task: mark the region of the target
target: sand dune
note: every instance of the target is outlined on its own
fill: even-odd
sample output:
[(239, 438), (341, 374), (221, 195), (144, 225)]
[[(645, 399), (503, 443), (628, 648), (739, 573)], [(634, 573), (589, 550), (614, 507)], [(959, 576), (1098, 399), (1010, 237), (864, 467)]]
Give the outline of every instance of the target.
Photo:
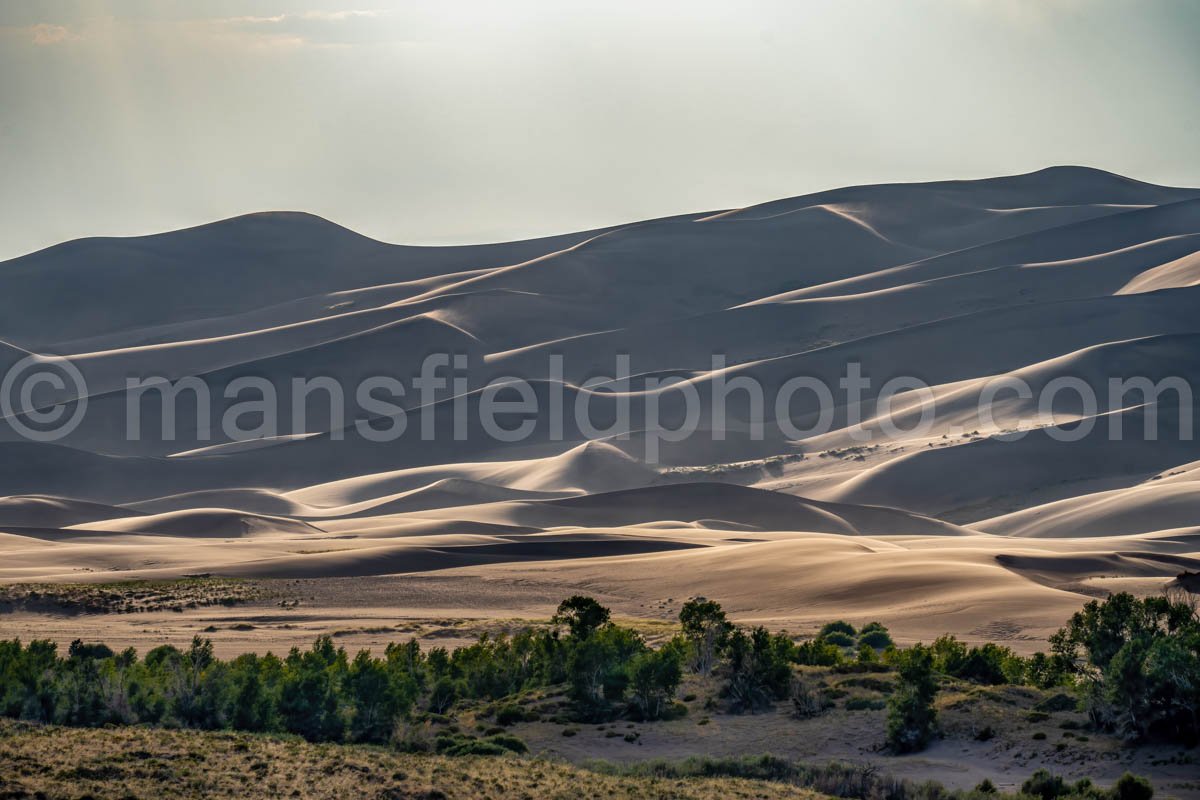
[[(271, 212), (247, 215), (167, 234), (121, 239), (80, 239), (12, 260), (4, 266), (13, 283), (3, 302), (4, 327), (0, 337), (27, 345), (111, 333), (120, 329), (223, 316), (339, 289), (381, 285), (521, 261), (568, 246), (594, 234), (586, 233), (509, 244), (442, 248), (405, 247), (377, 242), (308, 213)], [(63, 308), (55, 287), (69, 280), (76, 288), (77, 306)], [(45, 330), (41, 309), (58, 302), (60, 321), (53, 332)]]
[(1200, 282), (1200, 252), (1193, 252), (1175, 260), (1144, 271), (1119, 290), (1117, 294), (1130, 294), (1153, 291), (1166, 288), (1177, 288), (1195, 286)]
[(1146, 482), (1127, 488), (1073, 497), (995, 518), (974, 523), (976, 529), (1009, 536), (1056, 537), (1067, 536), (1119, 536), (1182, 528), (1197, 524), (1200, 519), (1200, 487), (1188, 482), (1172, 483), (1151, 478)]
[(96, 521), (67, 526), (79, 530), (92, 530), (117, 533), (151, 533), (182, 537), (234, 538), (264, 533), (306, 534), (318, 529), (304, 523), (286, 518), (247, 514), (226, 509), (208, 509), (200, 508), (161, 514), (140, 516), (114, 520)]
[(839, 534), (954, 535), (963, 531), (943, 522), (888, 508), (852, 506), (808, 501), (801, 498), (740, 486), (715, 483), (682, 483), (677, 484), (521, 504), (509, 513), (515, 522), (546, 527), (558, 524), (585, 527), (610, 527), (633, 526), (658, 520), (704, 523), (708, 528), (720, 528), (724, 522), (733, 523), (733, 529), (790, 530)]
[[(52, 443), (30, 443), (0, 420), (0, 581), (105, 579), (207, 573), (281, 578), (440, 575), (477, 605), (499, 591), (507, 608), (541, 612), (546, 596), (586, 586), (635, 614), (696, 593), (722, 598), (739, 618), (798, 625), (830, 614), (887, 618), (906, 636), (947, 629), (988, 638), (1041, 635), (1086, 598), (1116, 585), (1150, 591), (1194, 563), (1200, 551), (1200, 450), (1181, 422), (1196, 409), (1193, 396), (1130, 397), (1085, 408), (1070, 391), (1057, 395), (1040, 421), (1036, 399), (1001, 396), (980, 421), (979, 400), (996, 378), (1019, 379), (1040, 391), (1067, 377), (1103, 394), (1111, 377), (1200, 380), (1200, 190), (1155, 186), (1094, 169), (1059, 167), (991, 180), (864, 186), (521, 242), (465, 247), (408, 247), (377, 242), (308, 214), (271, 212), (153, 236), (73, 241), (0, 264), (0, 369), (28, 358), (69, 357), (87, 379), (88, 412), (76, 431)], [(126, 436), (129, 376), (194, 377), (213, 400), (217, 420), (238, 401), (223, 391), (236, 378), (260, 377), (281, 388), (279, 430), (243, 439), (196, 424), (194, 400), (182, 399), (172, 437), (162, 435), (162, 406), (142, 398), (140, 438)], [(318, 398), (294, 415), (291, 381), (325, 375), (347, 385), (381, 374), (409, 381), (432, 353), (465, 356), (470, 368), (427, 396), (413, 391), (400, 401), (409, 428), (392, 443), (373, 443), (355, 424), (365, 419)], [(836, 399), (825, 432), (798, 437), (769, 418), (758, 436), (750, 392), (728, 392), (717, 422), (712, 417), (724, 381), (751, 378), (768, 397), (799, 375), (836, 385), (852, 362), (872, 381), (858, 403)], [(478, 417), (487, 381), (501, 377), (526, 379), (541, 409), (558, 400), (567, 411), (560, 433), (540, 414), (529, 438), (511, 444), (485, 434)], [(645, 388), (646, 377), (684, 379), (696, 393), (700, 434), (679, 442), (661, 441), (658, 462), (646, 463), (647, 444), (689, 410), (681, 393)], [(884, 433), (875, 398), (884, 382), (903, 375), (924, 380), (938, 402), (928, 428), (915, 430), (925, 410), (916, 393), (898, 396), (892, 410), (899, 431)], [(814, 396), (795, 396), (787, 420), (803, 429), (819, 416)], [(43, 407), (75, 396), (42, 386), (34, 400)], [(620, 354), (629, 355), (632, 384), (611, 380)], [(599, 435), (578, 424), (570, 410), (586, 402)], [(1095, 427), (1073, 442), (1046, 425)], [(857, 440), (855, 414), (874, 438)]]
[(29, 495), (0, 498), (0, 526), (33, 527), (68, 527), (98, 520), (110, 520), (142, 516), (138, 511), (58, 497)]

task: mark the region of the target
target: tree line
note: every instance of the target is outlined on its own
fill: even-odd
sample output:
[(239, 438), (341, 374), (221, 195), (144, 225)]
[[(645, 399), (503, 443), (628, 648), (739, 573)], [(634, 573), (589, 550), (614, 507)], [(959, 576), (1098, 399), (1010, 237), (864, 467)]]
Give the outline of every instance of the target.
[(530, 689), (563, 689), (573, 720), (595, 722), (617, 719), (656, 720), (675, 713), (677, 691), (686, 671), (712, 677), (727, 712), (754, 713), (790, 698), (800, 717), (821, 712), (820, 698), (806, 686), (799, 665), (894, 672), (897, 685), (888, 700), (886, 739), (895, 752), (921, 750), (938, 731), (934, 700), (943, 675), (983, 684), (1022, 684), (1073, 688), (1096, 726), (1136, 739), (1155, 737), (1193, 744), (1200, 736), (1200, 624), (1195, 605), (1178, 597), (1137, 598), (1122, 594), (1086, 604), (1050, 641), (1050, 651), (1025, 658), (996, 643), (970, 648), (952, 636), (898, 649), (885, 626), (872, 622), (859, 629), (844, 621), (829, 622), (814, 638), (798, 643), (786, 634), (733, 625), (717, 602), (699, 597), (686, 603), (679, 614), (680, 632), (655, 649), (635, 630), (613, 622), (610, 611), (592, 598), (577, 595), (562, 601), (549, 627), (531, 628), (509, 636), (482, 635), (474, 644), (449, 651), (441, 646), (424, 651), (416, 641), (389, 644), (380, 657), (364, 649), (352, 656), (323, 635), (307, 651), (294, 648), (285, 656), (244, 654), (226, 661), (215, 657), (211, 641), (196, 636), (186, 649), (164, 644), (145, 653), (74, 641), (63, 655), (50, 641), (0, 641), (0, 715), (73, 726), (141, 724), (295, 734), (312, 741), (385, 742), (400, 722), (429, 714), (448, 714), (459, 702), (499, 702)]

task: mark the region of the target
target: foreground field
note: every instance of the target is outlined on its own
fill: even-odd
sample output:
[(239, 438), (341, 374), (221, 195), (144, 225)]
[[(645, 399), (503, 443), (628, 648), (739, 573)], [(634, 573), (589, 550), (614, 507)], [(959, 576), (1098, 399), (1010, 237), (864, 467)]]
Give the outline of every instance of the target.
[(0, 720), (0, 796), (7, 798), (226, 798), (341, 798), (357, 797), (397, 800), (408, 798), (690, 798), (701, 800), (728, 798), (821, 798), (812, 792), (778, 783), (725, 778), (693, 779), (627, 778), (606, 775), (550, 761), (509, 757), (447, 757), (397, 754), (382, 748), (339, 745), (313, 745), (297, 740), (253, 735), (125, 728), (102, 730), (57, 728)]

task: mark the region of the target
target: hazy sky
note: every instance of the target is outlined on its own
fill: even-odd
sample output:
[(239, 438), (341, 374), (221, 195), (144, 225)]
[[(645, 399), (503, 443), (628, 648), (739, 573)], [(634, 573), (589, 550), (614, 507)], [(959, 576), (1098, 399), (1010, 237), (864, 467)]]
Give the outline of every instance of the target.
[(451, 243), (521, 238), (680, 212), (737, 206), (846, 184), (1006, 174), (1062, 163), (1087, 164), (1158, 182), (1200, 187), (1200, 2), (1193, 0), (783, 0), (779, 2), (495, 0), (422, 2), (258, 0), (1, 0), (0, 13), (0, 259), (84, 235), (150, 233), (256, 210), (308, 210), (385, 241)]

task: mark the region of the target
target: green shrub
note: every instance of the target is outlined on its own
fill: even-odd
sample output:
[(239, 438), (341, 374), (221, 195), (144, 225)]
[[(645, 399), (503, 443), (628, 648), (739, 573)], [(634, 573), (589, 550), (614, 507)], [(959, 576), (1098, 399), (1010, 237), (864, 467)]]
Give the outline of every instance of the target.
[(882, 700), (862, 697), (857, 697), (846, 700), (845, 707), (848, 711), (871, 710), (878, 710), (886, 707), (886, 702)]
[(486, 742), (497, 745), (511, 752), (518, 753), (527, 753), (529, 750), (524, 741), (517, 737), (506, 733), (489, 735), (485, 740)]
[(855, 637), (857, 633), (856, 629), (849, 623), (841, 620), (837, 620), (826, 624), (819, 631), (818, 636), (827, 636), (834, 633), (838, 633), (843, 634), (849, 637)]
[(1021, 793), (1029, 796), (1041, 798), (1041, 800), (1054, 800), (1066, 794), (1068, 790), (1062, 778), (1051, 773), (1045, 769), (1039, 769), (1021, 785)]
[(794, 647), (792, 657), (793, 661), (798, 664), (812, 666), (834, 666), (840, 664), (844, 658), (842, 648), (820, 637)]
[(1151, 800), (1154, 794), (1153, 785), (1145, 778), (1125, 772), (1114, 785), (1111, 792), (1113, 800)]
[(489, 756), (502, 755), (511, 752), (508, 747), (494, 741), (465, 736), (458, 734), (443, 733), (435, 739), (435, 751), (439, 754), (451, 756)]
[[(516, 705), (510, 704), (502, 707), (496, 711), (495, 718), (497, 724), (506, 727), (521, 722), (529, 720), (531, 713)], [(533, 717), (537, 717), (536, 713), (533, 713)]]
[(633, 698), (632, 707), (638, 717), (647, 720), (661, 719), (668, 708), (682, 678), (681, 657), (674, 648), (664, 647), (657, 651), (647, 650), (635, 655), (628, 665), (629, 682)]
[(978, 647), (968, 648), (954, 636), (945, 635), (938, 638), (930, 647), (933, 653), (935, 670), (944, 674), (982, 684), (997, 685), (1021, 680), (1025, 669), (1023, 660), (1010, 649), (991, 643)]
[(888, 701), (888, 712), (886, 734), (888, 745), (896, 752), (902, 753), (918, 751), (925, 748), (934, 735), (936, 723), (936, 712), (932, 704), (938, 690), (933, 671), (933, 651), (919, 644), (898, 655), (896, 664), (899, 676), (897, 688)]
[(860, 647), (865, 645), (875, 650), (880, 651), (894, 645), (887, 628), (878, 622), (869, 622), (859, 630), (857, 640)]
[(858, 637), (859, 646), (866, 645), (876, 650), (881, 651), (894, 644), (889, 634), (886, 630), (864, 630)]
[(856, 641), (854, 636), (840, 631), (833, 631), (826, 633), (822, 633), (821, 637), (827, 643), (840, 648), (850, 648), (855, 646)]
[(783, 699), (789, 691), (792, 672), (790, 663), (794, 648), (790, 640), (784, 635), (773, 635), (761, 626), (747, 633), (739, 628), (730, 637), (726, 650), (728, 678), (722, 694), (730, 700), (731, 710), (736, 713), (761, 710), (770, 706), (772, 702)]

